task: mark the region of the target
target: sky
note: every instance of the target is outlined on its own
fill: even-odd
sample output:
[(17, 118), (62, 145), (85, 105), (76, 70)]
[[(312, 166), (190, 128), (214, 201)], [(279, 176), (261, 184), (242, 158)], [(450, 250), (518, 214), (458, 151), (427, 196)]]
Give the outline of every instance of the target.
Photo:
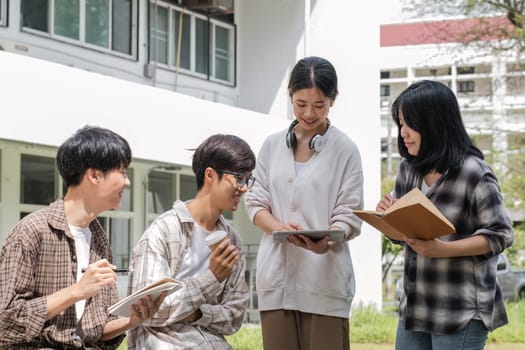
[(382, 0), (378, 3), (380, 4), (379, 8), (380, 24), (396, 23), (402, 21), (402, 17), (401, 8), (402, 8), (401, 3), (402, 0)]

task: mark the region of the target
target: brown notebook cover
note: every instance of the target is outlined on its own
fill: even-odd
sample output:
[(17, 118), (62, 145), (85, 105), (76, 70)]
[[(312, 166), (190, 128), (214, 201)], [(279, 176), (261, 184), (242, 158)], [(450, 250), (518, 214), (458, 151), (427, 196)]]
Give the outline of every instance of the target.
[(354, 210), (354, 214), (392, 239), (404, 241), (408, 238), (431, 239), (454, 233), (455, 229), (453, 225), (435, 206), (418, 188), (414, 188), (399, 199), (383, 213), (374, 211), (360, 210)]

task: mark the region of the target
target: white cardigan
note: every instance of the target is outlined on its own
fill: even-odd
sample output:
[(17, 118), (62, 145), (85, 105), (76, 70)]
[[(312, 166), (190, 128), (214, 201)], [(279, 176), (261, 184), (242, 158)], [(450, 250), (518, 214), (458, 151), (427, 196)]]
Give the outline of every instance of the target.
[[(260, 151), (254, 175), (257, 180), (254, 186), (245, 196), (246, 210), (252, 222), (257, 212), (267, 208), (280, 223), (299, 222), (306, 229), (325, 229), (332, 226), (337, 226), (345, 230), (347, 241), (360, 234), (361, 220), (353, 215), (353, 209), (363, 209), (363, 180), (361, 160), (358, 148), (348, 136), (334, 126), (330, 126), (325, 135), (326, 142), (320, 152), (314, 154), (297, 176), (295, 172), (295, 163), (292, 150), (287, 148), (285, 140), (286, 130), (270, 135), (265, 141)], [(260, 311), (280, 309), (295, 310), (311, 313), (348, 318), (355, 287), (353, 268), (348, 243), (338, 245), (339, 249), (331, 249), (328, 253), (319, 255), (289, 243), (275, 243), (270, 234), (263, 234), (257, 257), (257, 274), (256, 279)]]

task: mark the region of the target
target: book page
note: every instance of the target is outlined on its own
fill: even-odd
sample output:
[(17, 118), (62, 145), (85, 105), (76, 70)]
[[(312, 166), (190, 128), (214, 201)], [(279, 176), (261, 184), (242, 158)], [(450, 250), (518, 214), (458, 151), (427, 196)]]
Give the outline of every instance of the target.
[(372, 211), (354, 210), (354, 214), (384, 234), (388, 237), (392, 239), (401, 241), (405, 241), (405, 238), (402, 233), (397, 230), (388, 223), (388, 222), (383, 219), (383, 213)]
[(427, 210), (431, 212), (436, 216), (447, 223), (451, 226), (454, 226), (450, 222), (428, 198), (423, 192), (417, 188), (415, 188), (408, 192), (400, 198), (390, 207), (385, 211), (385, 215), (386, 215), (400, 208), (410, 206), (416, 204), (424, 206)]
[(108, 313), (124, 317), (129, 317), (131, 314), (131, 309), (132, 305), (137, 303), (139, 299), (144, 298), (150, 294), (153, 301), (160, 296), (162, 292), (167, 291), (168, 295), (182, 288), (184, 283), (168, 277), (166, 277), (156, 281), (124, 298), (110, 307), (108, 309)]
[(355, 210), (353, 213), (380, 231), (391, 239), (404, 241), (408, 238), (430, 239), (450, 234), (455, 232), (454, 226), (418, 188), (414, 188), (399, 199), (383, 213), (373, 211)]
[(447, 220), (441, 220), (442, 215), (438, 216), (432, 211), (420, 203), (416, 203), (398, 209), (385, 215), (384, 220), (401, 232), (408, 238), (431, 239), (454, 233), (456, 228)]

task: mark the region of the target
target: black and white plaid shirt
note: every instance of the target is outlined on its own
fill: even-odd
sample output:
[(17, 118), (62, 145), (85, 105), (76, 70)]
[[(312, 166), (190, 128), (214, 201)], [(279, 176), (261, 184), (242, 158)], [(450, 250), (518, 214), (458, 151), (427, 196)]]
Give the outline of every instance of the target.
[[(508, 322), (500, 288), (496, 279), (497, 256), (513, 243), (514, 235), (511, 222), (504, 206), (497, 179), (490, 167), (478, 157), (467, 157), (459, 170), (446, 172), (427, 192), (427, 196), (436, 206), (455, 226), (457, 233), (439, 238), (446, 241), (458, 240), (476, 235), (484, 235), (489, 243), (491, 251), (487, 255), (449, 258), (427, 258), (418, 254), (406, 245), (405, 252), (404, 279), (404, 294), (400, 307), (400, 318), (405, 321), (406, 330), (423, 331), (439, 334), (450, 334), (462, 329), (473, 318), (480, 319), (490, 331)], [(421, 188), (423, 177), (415, 173), (407, 161), (401, 161), (395, 185), (394, 197), (397, 199), (415, 187)]]

